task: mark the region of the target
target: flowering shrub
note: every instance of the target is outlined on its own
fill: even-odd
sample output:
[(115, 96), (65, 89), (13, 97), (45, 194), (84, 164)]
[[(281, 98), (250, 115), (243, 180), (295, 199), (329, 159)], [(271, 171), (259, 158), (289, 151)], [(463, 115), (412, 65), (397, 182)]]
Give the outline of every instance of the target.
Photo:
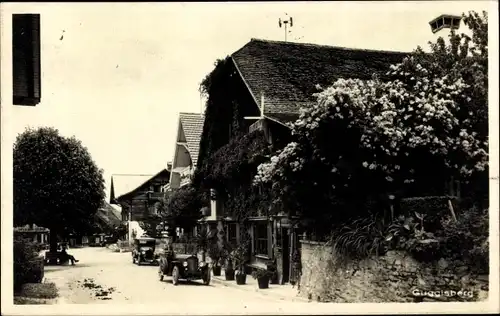
[(397, 65), (392, 65), (388, 71), (389, 81), (350, 79), (339, 79), (331, 86), (316, 94), (317, 102), (313, 107), (301, 109), (300, 118), (290, 126), (296, 140), (258, 167), (258, 172), (254, 179), (254, 185), (270, 185), (277, 196), (294, 208), (310, 213), (314, 207), (330, 214), (334, 208), (339, 213), (343, 207), (332, 207), (333, 201), (344, 203), (345, 212), (352, 212), (352, 202), (366, 200), (369, 195), (383, 194), (424, 178), (429, 182), (442, 183), (451, 177), (466, 181), (474, 174), (488, 171), (488, 136), (484, 129), (487, 98), (487, 47), (484, 41), (484, 20), (472, 12), (466, 19), (475, 34), (472, 41), (464, 35), (451, 34), (449, 47), (441, 40), (431, 46), (433, 53), (425, 55), (420, 49)]

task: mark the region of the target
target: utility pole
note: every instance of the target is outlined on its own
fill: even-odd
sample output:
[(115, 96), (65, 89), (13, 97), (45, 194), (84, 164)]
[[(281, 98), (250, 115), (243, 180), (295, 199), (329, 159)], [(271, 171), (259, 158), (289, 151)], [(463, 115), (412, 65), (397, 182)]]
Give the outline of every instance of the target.
[(289, 23), (291, 28), (293, 25), (293, 18), (291, 17), (290, 16), (288, 20), (284, 20), (282, 21), (280, 17), (279, 22), (279, 26), (281, 29), (283, 24), (284, 25), (285, 33), (285, 43), (287, 40), (287, 27)]

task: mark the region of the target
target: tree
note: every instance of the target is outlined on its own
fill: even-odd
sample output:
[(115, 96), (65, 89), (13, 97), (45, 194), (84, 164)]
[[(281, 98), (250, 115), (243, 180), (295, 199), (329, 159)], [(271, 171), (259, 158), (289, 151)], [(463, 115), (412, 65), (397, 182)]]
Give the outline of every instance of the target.
[(201, 216), (201, 209), (203, 206), (203, 202), (199, 192), (195, 188), (190, 185), (187, 185), (168, 193), (166, 197), (161, 201), (158, 207), (158, 211), (163, 221), (167, 223), (169, 227), (178, 227), (186, 229), (194, 228)]
[(387, 81), (378, 80), (339, 79), (331, 86), (316, 94), (318, 102), (315, 106), (303, 109), (299, 119), (291, 125), (294, 140), (267, 162), (259, 166), (255, 184), (271, 186), (275, 195), (287, 208), (301, 211), (304, 216), (312, 218), (317, 226), (339, 224), (353, 217), (367, 212), (367, 202), (382, 201), (381, 197), (401, 188), (428, 188), (454, 177), (466, 183), (471, 181), (477, 174), (487, 175), (488, 162), (487, 99), (487, 16), (471, 12), (468, 16), (464, 16), (466, 24), (472, 29), (473, 35), (472, 39), (462, 34), (451, 34), (449, 45), (441, 38), (431, 45), (431, 54), (426, 54), (419, 48), (401, 63), (390, 67)]
[(50, 244), (50, 251), (56, 251), (57, 245), (57, 236), (61, 236), (71, 233), (84, 233), (90, 230), (95, 222), (95, 215), (105, 197), (103, 173), (92, 159), (87, 149), (75, 137), (67, 138), (60, 135), (57, 129), (46, 127), (36, 129), (29, 129), (17, 136), (13, 151), (14, 207), (14, 225), (35, 224), (49, 228), (51, 233)]
[(114, 238), (118, 240), (120, 240), (125, 237), (128, 233), (128, 228), (127, 224), (122, 222), (122, 223), (114, 228), (113, 235)]
[(161, 222), (162, 222), (162, 218), (160, 215), (154, 214), (147, 214), (139, 223), (140, 226), (144, 231), (146, 235), (154, 238), (158, 237), (161, 233), (161, 230), (158, 229)]

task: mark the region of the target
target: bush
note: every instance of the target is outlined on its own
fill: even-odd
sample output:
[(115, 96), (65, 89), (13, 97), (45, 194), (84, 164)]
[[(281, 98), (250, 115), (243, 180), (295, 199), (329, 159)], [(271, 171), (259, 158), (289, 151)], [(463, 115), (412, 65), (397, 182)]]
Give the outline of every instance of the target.
[(439, 234), (442, 240), (442, 252), (444, 257), (460, 261), (469, 266), (472, 271), (481, 274), (487, 274), (489, 270), (489, 244), (488, 240), (489, 234), (489, 214), (488, 209), (485, 210), (476, 208), (472, 208), (459, 214), (457, 222), (449, 218), (443, 219), (442, 223), (443, 229)]
[(333, 250), (344, 260), (357, 259), (362, 259), (374, 255), (382, 255), (386, 250), (386, 226), (383, 219), (373, 215), (369, 217), (356, 219), (350, 223), (345, 223), (340, 227), (333, 231), (330, 242), (333, 246)]
[(14, 240), (14, 250), (13, 254), (14, 260), (14, 291), (19, 292), (21, 289), (23, 284), (28, 283), (39, 283), (43, 280), (44, 274), (44, 261), (43, 257), (39, 256), (39, 251), (34, 243), (24, 240)]
[(30, 283), (22, 286), (21, 296), (25, 297), (41, 299), (52, 299), (58, 297), (58, 292), (57, 288), (54, 283)]

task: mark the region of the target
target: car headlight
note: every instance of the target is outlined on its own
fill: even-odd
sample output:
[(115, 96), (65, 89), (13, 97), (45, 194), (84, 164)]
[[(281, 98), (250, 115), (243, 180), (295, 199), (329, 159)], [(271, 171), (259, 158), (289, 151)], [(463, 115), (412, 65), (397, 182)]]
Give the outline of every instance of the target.
[(187, 262), (183, 262), (183, 266), (186, 267), (188, 266), (188, 263)]

